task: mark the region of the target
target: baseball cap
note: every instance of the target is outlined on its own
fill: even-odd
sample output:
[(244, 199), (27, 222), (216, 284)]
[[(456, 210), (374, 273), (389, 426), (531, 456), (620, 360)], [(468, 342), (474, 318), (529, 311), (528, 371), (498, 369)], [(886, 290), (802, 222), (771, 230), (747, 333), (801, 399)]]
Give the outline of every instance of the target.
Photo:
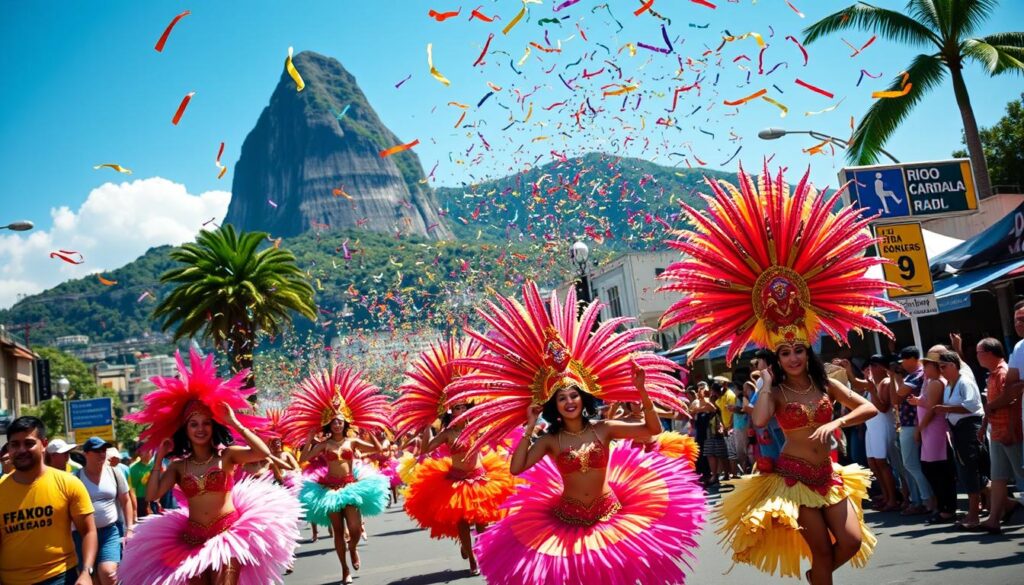
[(54, 439), (47, 444), (45, 451), (50, 454), (64, 454), (74, 450), (77, 446), (77, 444), (69, 444), (62, 439)]
[(880, 365), (885, 366), (888, 364), (888, 361), (884, 355), (880, 354), (874, 354), (868, 358), (868, 364)]
[(917, 359), (921, 359), (921, 352), (917, 347), (913, 346), (909, 346), (900, 350), (899, 355), (899, 359), (910, 359), (912, 358)]
[(82, 446), (82, 450), (86, 452), (93, 451), (98, 451), (105, 450), (113, 445), (99, 437), (93, 436), (88, 439)]

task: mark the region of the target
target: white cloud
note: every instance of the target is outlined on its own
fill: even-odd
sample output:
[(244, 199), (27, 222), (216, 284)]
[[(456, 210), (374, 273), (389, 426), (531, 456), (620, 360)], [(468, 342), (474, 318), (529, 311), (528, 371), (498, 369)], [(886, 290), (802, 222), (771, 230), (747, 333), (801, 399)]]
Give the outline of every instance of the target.
[[(90, 192), (84, 203), (75, 212), (66, 206), (51, 209), (52, 224), (48, 230), (38, 229), (24, 233), (7, 233), (0, 237), (0, 307), (10, 307), (20, 295), (37, 293), (67, 280), (118, 268), (140, 256), (149, 248), (164, 244), (176, 245), (192, 240), (206, 222), (212, 218), (219, 222), (226, 214), (231, 193), (223, 191), (211, 191), (196, 195), (189, 194), (185, 186), (159, 177), (119, 183), (106, 183)], [(49, 257), (50, 253), (59, 249), (76, 251), (84, 255), (84, 264), (74, 265)]]

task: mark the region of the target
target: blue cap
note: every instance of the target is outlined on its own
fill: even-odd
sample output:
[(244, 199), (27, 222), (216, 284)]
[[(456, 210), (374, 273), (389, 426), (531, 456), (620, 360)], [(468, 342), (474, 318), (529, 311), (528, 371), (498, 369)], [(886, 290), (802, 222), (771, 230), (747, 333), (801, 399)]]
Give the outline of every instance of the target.
[(93, 436), (83, 443), (82, 450), (86, 452), (93, 451), (104, 451), (112, 445), (112, 444), (99, 437)]

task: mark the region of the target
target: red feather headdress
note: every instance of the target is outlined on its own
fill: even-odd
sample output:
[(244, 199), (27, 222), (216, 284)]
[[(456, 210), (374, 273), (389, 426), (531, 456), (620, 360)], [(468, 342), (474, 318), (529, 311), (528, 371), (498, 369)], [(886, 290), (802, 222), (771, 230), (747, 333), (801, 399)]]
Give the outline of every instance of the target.
[(339, 365), (331, 371), (323, 370), (314, 373), (300, 383), (284, 416), (284, 440), (295, 445), (303, 444), (311, 430), (318, 430), (335, 418), (339, 416), (355, 428), (386, 430), (389, 424), (389, 406), (386, 398), (377, 387), (362, 379), (359, 373)]
[(431, 344), (428, 349), (422, 352), (406, 371), (406, 379), (398, 389), (400, 395), (393, 405), (393, 420), (396, 438), (408, 432), (418, 433), (430, 425), (449, 408), (451, 404), (446, 390), (452, 381), (469, 372), (468, 368), (455, 365), (454, 361), (459, 358), (478, 357), (482, 351), (480, 344), (471, 338), (459, 340), (450, 338)]
[(662, 317), (661, 328), (690, 323), (694, 326), (679, 339), (677, 347), (698, 339), (690, 361), (723, 343), (730, 343), (727, 359), (730, 363), (751, 342), (773, 350), (783, 344), (810, 344), (826, 333), (843, 346), (848, 331), (870, 330), (893, 336), (877, 318), (881, 309), (902, 311), (902, 307), (881, 297), (886, 289), (899, 287), (884, 280), (865, 277), (868, 268), (887, 262), (883, 258), (863, 255), (875, 241), (867, 227), (871, 217), (862, 218), (859, 210), (849, 206), (833, 212), (845, 188), (828, 197), (810, 185), (807, 172), (792, 191), (781, 175), (773, 178), (766, 167), (756, 183), (740, 166), (740, 188), (725, 182), (705, 179), (715, 197), (704, 196), (708, 208), (704, 214), (684, 204), (683, 208), (694, 228), (680, 240), (666, 243), (686, 256), (671, 266), (659, 277), (672, 282), (658, 290), (684, 294)]
[(256, 390), (243, 390), (243, 383), (249, 370), (241, 371), (229, 380), (218, 378), (212, 353), (204, 358), (192, 347), (189, 358), (191, 368), (186, 366), (180, 352), (176, 352), (175, 356), (179, 373), (178, 377), (154, 377), (150, 380), (157, 388), (144, 396), (145, 405), (142, 411), (127, 416), (126, 420), (146, 426), (139, 436), (144, 449), (156, 450), (164, 439), (171, 438), (184, 422), (195, 412), (204, 412), (210, 415), (219, 423), (228, 427), (228, 423), (223, 417), (223, 404), (227, 405), (234, 409), (239, 422), (251, 429), (258, 429), (267, 422), (261, 417), (242, 414), (252, 406), (247, 400)]
[(477, 369), (449, 384), (449, 400), (477, 400), (479, 404), (459, 418), (468, 421), (458, 441), (465, 442), (481, 433), (474, 445), (492, 444), (526, 421), (526, 407), (544, 404), (558, 389), (566, 385), (576, 385), (596, 397), (610, 401), (635, 401), (639, 398), (632, 380), (632, 360), (646, 372), (646, 388), (654, 401), (676, 410), (684, 408), (677, 394), (684, 388), (675, 374), (679, 367), (669, 360), (650, 352), (656, 345), (644, 337), (654, 331), (648, 327), (624, 328), (634, 319), (623, 317), (610, 319), (594, 327), (601, 305), (595, 300), (578, 316), (575, 290), (570, 290), (563, 305), (553, 291), (547, 304), (543, 302), (535, 283), (528, 281), (523, 287), (524, 303), (497, 295), (497, 304), (490, 302), (478, 313), (491, 327), (490, 333), (468, 331), (486, 350), (481, 356), (456, 359), (456, 365)]

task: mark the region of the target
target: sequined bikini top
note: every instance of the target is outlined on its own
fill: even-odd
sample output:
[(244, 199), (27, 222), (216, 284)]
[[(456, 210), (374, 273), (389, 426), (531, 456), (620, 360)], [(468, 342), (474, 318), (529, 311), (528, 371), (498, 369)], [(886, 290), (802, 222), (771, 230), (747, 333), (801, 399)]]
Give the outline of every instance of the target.
[[(340, 458), (351, 462), (354, 458), (354, 453), (352, 449), (343, 449)], [(323, 453), (324, 458), (329, 461), (339, 460), (337, 453), (332, 450), (325, 450)]]
[[(591, 469), (603, 469), (607, 467), (609, 459), (609, 452), (601, 442), (594, 430), (595, 442), (584, 445), (577, 449), (570, 449), (559, 452), (556, 458), (556, 465), (561, 473), (566, 474), (579, 471), (585, 473)], [(561, 434), (558, 438), (561, 446)]]
[(234, 484), (234, 478), (224, 472), (223, 468), (217, 467), (210, 467), (203, 475), (187, 474), (183, 475), (180, 481), (180, 487), (187, 498), (191, 498), (205, 493), (222, 492), (227, 492), (231, 490)]
[(817, 402), (808, 405), (795, 401), (787, 401), (781, 411), (776, 411), (775, 417), (782, 431), (790, 431), (805, 428), (816, 428), (832, 421), (833, 413), (833, 404), (827, 395), (823, 395)]

